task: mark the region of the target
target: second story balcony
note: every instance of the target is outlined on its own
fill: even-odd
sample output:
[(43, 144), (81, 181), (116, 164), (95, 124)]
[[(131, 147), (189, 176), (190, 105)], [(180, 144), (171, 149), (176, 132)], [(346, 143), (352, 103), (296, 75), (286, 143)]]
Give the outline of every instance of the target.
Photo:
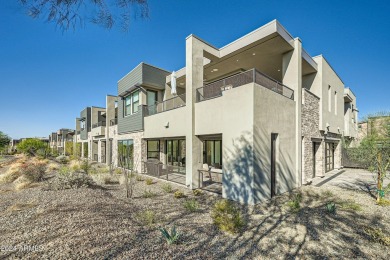
[(103, 136), (105, 135), (106, 121), (100, 121), (92, 125), (91, 134), (91, 136), (95, 137), (98, 136)]
[(111, 119), (110, 122), (110, 126), (114, 126), (118, 124), (118, 118), (113, 118), (115, 119)]
[(157, 102), (153, 105), (146, 107), (146, 115), (144, 116), (148, 116), (156, 114), (175, 109), (186, 106), (186, 94), (182, 94), (160, 102)]
[(241, 86), (251, 83), (255, 83), (261, 86), (271, 90), (290, 99), (294, 100), (294, 91), (276, 80), (262, 73), (255, 69), (253, 69), (225, 78), (216, 81), (205, 85), (202, 87), (197, 89), (197, 102), (200, 102), (222, 96), (222, 93), (227, 90)]

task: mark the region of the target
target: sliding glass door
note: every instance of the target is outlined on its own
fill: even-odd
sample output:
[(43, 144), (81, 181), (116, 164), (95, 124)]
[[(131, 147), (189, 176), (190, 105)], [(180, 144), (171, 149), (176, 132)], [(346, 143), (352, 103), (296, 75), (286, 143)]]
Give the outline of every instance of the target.
[(167, 140), (166, 143), (166, 163), (167, 165), (180, 166), (185, 166), (185, 142), (184, 138), (179, 140)]
[(207, 163), (210, 166), (220, 169), (222, 168), (222, 141), (220, 140), (207, 140), (203, 142), (203, 163)]

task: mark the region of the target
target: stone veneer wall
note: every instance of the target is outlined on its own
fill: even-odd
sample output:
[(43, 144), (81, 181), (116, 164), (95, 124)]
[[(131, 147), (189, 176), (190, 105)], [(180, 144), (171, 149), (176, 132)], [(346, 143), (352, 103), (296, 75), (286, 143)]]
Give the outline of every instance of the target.
[[(142, 173), (143, 171), (143, 161), (146, 161), (146, 154), (147, 152), (146, 141), (143, 140), (143, 132), (133, 132), (135, 133), (130, 133), (118, 135), (119, 134), (111, 135), (110, 134), (110, 139), (112, 136), (112, 141), (113, 147), (112, 152), (113, 152), (112, 156), (112, 160), (115, 167), (118, 167), (118, 141), (132, 139), (134, 144), (134, 163), (136, 167), (137, 172)], [(110, 130), (111, 132), (111, 128), (110, 126)], [(116, 125), (115, 128), (117, 127)]]
[[(313, 143), (312, 138), (322, 138), (321, 134), (319, 130), (319, 103), (320, 99), (308, 90), (303, 89), (302, 110), (302, 134), (303, 138), (302, 143), (303, 154), (302, 159), (302, 173), (303, 178), (302, 183), (307, 183), (313, 176)], [(318, 149), (319, 153), (316, 153), (316, 167), (320, 172), (323, 167), (323, 163), (324, 157), (322, 152), (324, 148), (322, 142), (321, 143)], [(317, 176), (317, 170), (316, 173)]]

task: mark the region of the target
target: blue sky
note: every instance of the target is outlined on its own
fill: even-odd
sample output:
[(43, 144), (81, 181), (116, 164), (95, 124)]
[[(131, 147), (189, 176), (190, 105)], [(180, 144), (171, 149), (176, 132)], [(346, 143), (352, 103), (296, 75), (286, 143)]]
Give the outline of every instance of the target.
[(390, 93), (388, 80), (390, 53), (387, 48), (390, 41), (390, 5), (388, 1), (225, 1), (195, 1), (149, 0), (150, 18), (146, 20), (135, 20), (126, 34), (117, 29), (107, 30), (88, 23), (83, 28), (63, 33), (52, 24), (39, 20), (34, 20), (25, 15), (14, 0), (0, 1), (0, 130), (15, 138), (30, 136), (48, 136), (50, 132), (63, 128), (75, 128), (75, 118), (85, 106), (105, 106), (105, 94), (116, 94), (116, 82), (138, 64), (143, 61), (171, 71), (185, 66), (185, 38), (192, 33), (219, 47), (223, 46), (274, 19), (278, 19), (294, 37), (300, 37), (306, 50), (313, 56), (323, 54), (338, 73), (346, 85), (350, 87), (358, 97), (358, 107), (361, 115), (390, 109)]

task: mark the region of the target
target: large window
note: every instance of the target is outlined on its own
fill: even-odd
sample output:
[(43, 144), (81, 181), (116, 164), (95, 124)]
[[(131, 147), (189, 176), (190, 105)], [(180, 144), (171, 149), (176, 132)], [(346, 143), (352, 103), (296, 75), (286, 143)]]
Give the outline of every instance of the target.
[(130, 140), (122, 140), (118, 141), (118, 166), (122, 168), (131, 169), (132, 169), (133, 165), (133, 148), (134, 150), (133, 140), (129, 139)]
[(186, 149), (185, 144), (185, 140), (167, 140), (166, 143), (166, 162), (168, 165), (181, 166), (185, 166), (185, 151)]
[(127, 116), (135, 113), (138, 112), (139, 108), (139, 91), (136, 91), (125, 97), (124, 104), (124, 116)]
[(158, 159), (159, 161), (160, 155), (160, 144), (158, 140), (148, 140), (147, 143), (147, 159)]
[(325, 145), (325, 156), (326, 172), (330, 171), (334, 169), (334, 156), (335, 144), (330, 142), (326, 142)]
[(220, 140), (207, 140), (203, 142), (203, 163), (207, 163), (210, 166), (221, 169), (222, 167), (222, 141)]

